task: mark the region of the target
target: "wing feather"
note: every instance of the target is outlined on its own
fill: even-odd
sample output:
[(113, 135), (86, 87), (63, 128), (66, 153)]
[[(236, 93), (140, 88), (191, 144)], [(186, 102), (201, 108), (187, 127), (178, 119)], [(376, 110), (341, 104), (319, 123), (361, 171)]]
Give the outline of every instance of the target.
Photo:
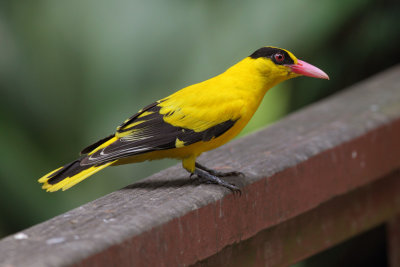
[[(174, 125), (166, 121), (166, 118), (173, 115), (177, 116), (179, 112), (179, 108), (166, 114), (160, 114), (161, 106), (160, 101), (148, 106), (127, 120), (120, 126), (118, 127), (115, 135), (118, 139), (109, 145), (89, 155), (81, 161), (81, 165), (89, 165), (98, 164), (145, 153), (153, 151), (169, 149), (185, 146), (201, 141), (208, 141), (221, 135), (231, 128), (238, 119), (229, 119), (215, 124), (201, 131), (196, 131), (192, 129)], [(186, 118), (190, 115), (181, 114), (180, 117)]]

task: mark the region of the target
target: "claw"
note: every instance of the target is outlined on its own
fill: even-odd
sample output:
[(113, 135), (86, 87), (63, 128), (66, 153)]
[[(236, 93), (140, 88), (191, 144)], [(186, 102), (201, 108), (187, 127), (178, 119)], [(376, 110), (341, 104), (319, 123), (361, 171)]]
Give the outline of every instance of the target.
[(240, 198), (242, 196), (242, 192), (239, 188), (235, 190), (232, 190), (234, 195), (236, 195), (236, 192), (239, 196)]
[(238, 193), (241, 197), (241, 192), (240, 188), (235, 185), (231, 184), (208, 172), (199, 168), (196, 168), (194, 174), (195, 174), (199, 177), (202, 182), (208, 183), (212, 183), (216, 184), (221, 185), (231, 190), (234, 194)]
[(240, 197), (242, 194), (242, 192), (240, 188), (232, 184), (231, 185), (230, 183), (231, 187), (226, 187), (231, 190), (234, 195), (238, 194)]

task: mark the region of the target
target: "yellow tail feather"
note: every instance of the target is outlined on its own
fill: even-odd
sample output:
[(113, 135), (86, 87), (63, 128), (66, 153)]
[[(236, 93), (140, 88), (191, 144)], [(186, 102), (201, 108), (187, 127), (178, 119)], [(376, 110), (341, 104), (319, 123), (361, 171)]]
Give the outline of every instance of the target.
[(42, 189), (46, 189), (47, 192), (53, 192), (57, 191), (61, 189), (64, 191), (75, 185), (93, 174), (97, 172), (114, 163), (115, 161), (111, 162), (109, 162), (99, 166), (93, 166), (86, 169), (71, 177), (67, 177), (58, 182), (54, 184), (49, 184), (48, 182), (50, 178), (49, 177), (54, 173), (62, 168), (62, 167), (59, 168), (53, 171), (42, 177), (38, 180), (39, 183), (43, 183), (42, 188)]

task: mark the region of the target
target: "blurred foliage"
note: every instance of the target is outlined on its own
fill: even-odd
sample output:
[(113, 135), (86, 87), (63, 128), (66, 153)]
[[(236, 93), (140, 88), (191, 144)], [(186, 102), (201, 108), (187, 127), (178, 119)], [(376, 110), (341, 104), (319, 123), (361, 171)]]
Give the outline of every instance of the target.
[(261, 46), (272, 45), (289, 49), (297, 56), (325, 70), (331, 76), (331, 81), (301, 78), (286, 82), (270, 91), (244, 134), (276, 120), (287, 113), (335, 92), (399, 62), (399, 2), (363, 0), (345, 1), (261, 1), (229, 1), (225, 0), (211, 1), (107, 1), (103, 0), (69, 1), (40, 0), (32, 1), (2, 1), (0, 3), (0, 124), (1, 130), (0, 193), (0, 236), (12, 233), (71, 209), (142, 178), (176, 162), (168, 160), (109, 168), (66, 192), (49, 194), (40, 189), (37, 179), (49, 171), (74, 159), (82, 147), (109, 134), (125, 119), (147, 104), (186, 86), (206, 79), (220, 73)]

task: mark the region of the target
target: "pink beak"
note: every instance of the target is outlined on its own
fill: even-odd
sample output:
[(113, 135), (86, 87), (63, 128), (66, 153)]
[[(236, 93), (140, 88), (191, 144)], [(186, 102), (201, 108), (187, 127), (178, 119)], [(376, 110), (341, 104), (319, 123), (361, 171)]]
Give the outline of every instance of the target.
[(298, 63), (294, 65), (288, 65), (288, 67), (290, 67), (292, 71), (293, 72), (302, 75), (310, 77), (325, 79), (329, 80), (329, 76), (323, 71), (316, 67), (304, 61), (300, 60), (298, 60)]

